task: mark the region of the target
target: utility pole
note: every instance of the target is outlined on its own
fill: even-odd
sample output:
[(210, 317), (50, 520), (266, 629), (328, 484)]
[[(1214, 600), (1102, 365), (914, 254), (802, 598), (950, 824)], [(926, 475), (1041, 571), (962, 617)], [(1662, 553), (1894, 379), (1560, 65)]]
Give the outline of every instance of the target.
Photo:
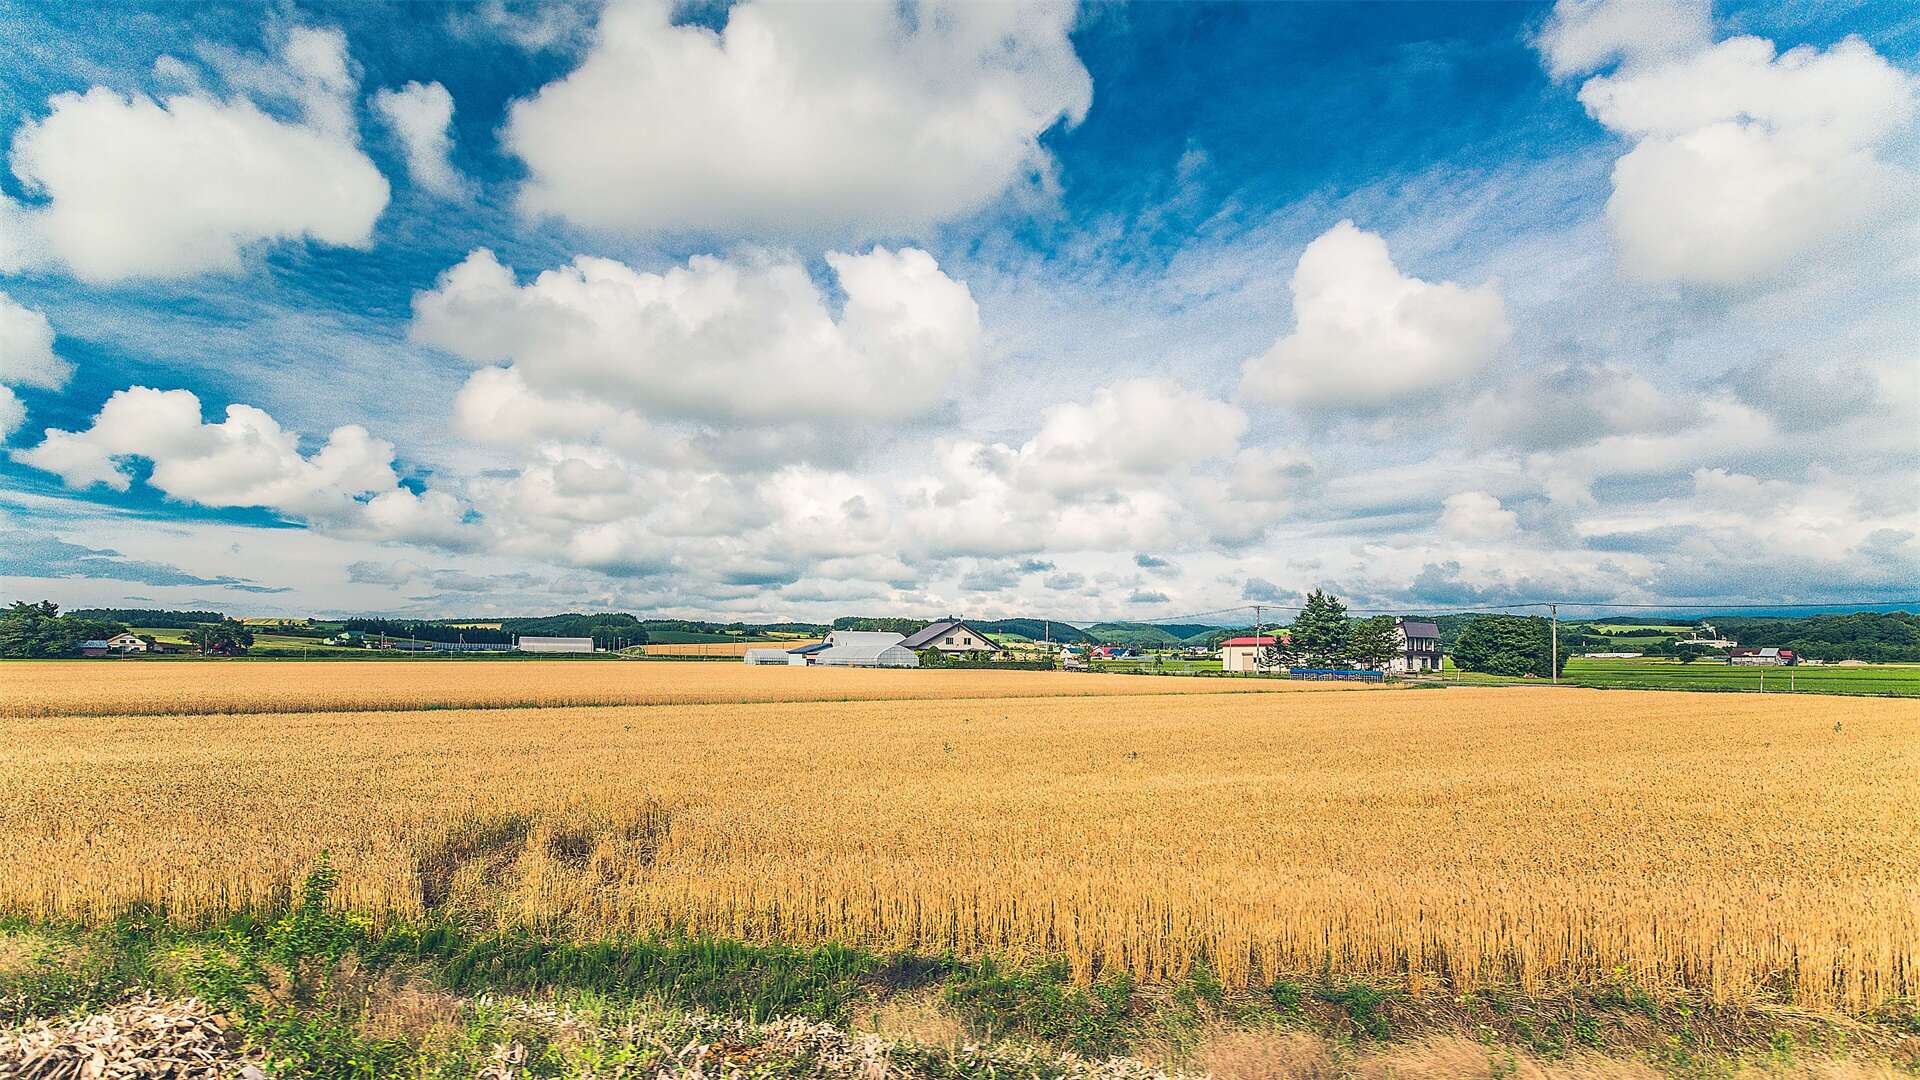
[(1551, 625), (1551, 649), (1550, 658), (1552, 683), (1557, 686), (1558, 678), (1557, 647), (1557, 603), (1550, 603)]
[(1265, 664), (1264, 647), (1259, 643), (1262, 636), (1262, 609), (1260, 605), (1255, 605), (1254, 609), (1256, 614), (1254, 638), (1255, 642), (1254, 649), (1254, 669), (1256, 675), (1263, 672)]

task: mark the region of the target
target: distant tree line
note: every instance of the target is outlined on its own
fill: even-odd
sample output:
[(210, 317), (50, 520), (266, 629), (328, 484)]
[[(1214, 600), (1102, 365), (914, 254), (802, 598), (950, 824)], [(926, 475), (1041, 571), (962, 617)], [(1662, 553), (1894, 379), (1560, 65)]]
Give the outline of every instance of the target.
[(463, 625), (437, 621), (372, 618), (357, 618), (346, 620), (343, 630), (360, 632), (364, 636), (440, 643), (509, 644), (521, 636), (592, 637), (597, 648), (645, 644), (648, 640), (645, 628), (635, 616), (623, 613), (565, 614), (550, 616), (500, 619), (498, 628)]
[(354, 618), (346, 620), (343, 631), (356, 632), (368, 637), (447, 643), (464, 641), (470, 643), (510, 643), (514, 635), (504, 630), (455, 626), (437, 622), (378, 618)]
[(649, 638), (642, 623), (633, 615), (621, 613), (607, 613), (591, 614), (567, 613), (561, 615), (533, 618), (510, 618), (501, 621), (502, 630), (510, 635), (527, 636), (592, 637), (597, 648), (646, 644)]
[(135, 627), (190, 629), (201, 625), (222, 623), (228, 620), (221, 612), (188, 610), (105, 608), (84, 608), (69, 611), (67, 617), (122, 624)]
[(931, 624), (931, 620), (900, 618), (839, 617), (835, 619), (831, 628), (838, 631), (898, 633), (909, 636)]

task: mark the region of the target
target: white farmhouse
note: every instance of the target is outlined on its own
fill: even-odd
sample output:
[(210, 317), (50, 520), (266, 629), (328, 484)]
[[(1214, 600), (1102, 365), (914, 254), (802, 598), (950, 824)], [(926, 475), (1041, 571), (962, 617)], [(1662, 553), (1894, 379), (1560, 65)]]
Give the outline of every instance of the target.
[(1436, 672), (1442, 669), (1443, 657), (1439, 628), (1435, 622), (1404, 619), (1395, 619), (1395, 631), (1399, 646), (1397, 654), (1388, 662), (1387, 669), (1390, 673), (1401, 674)]
[(937, 621), (908, 637), (899, 644), (915, 652), (931, 649), (948, 654), (993, 653), (998, 655), (1002, 647), (990, 637), (965, 623), (951, 617)]

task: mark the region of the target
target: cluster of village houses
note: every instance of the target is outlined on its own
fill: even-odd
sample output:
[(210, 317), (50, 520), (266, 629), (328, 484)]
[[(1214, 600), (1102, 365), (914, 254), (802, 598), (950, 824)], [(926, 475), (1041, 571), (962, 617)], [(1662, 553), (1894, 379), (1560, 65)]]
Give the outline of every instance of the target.
[[(748, 665), (809, 666), (918, 667), (920, 653), (928, 650), (954, 656), (1006, 659), (1010, 652), (991, 636), (960, 619), (948, 617), (909, 635), (884, 632), (835, 630), (823, 642), (791, 648), (749, 649), (743, 658)], [(1442, 652), (1438, 625), (1430, 621), (1395, 620), (1400, 649), (1383, 670), (1392, 674), (1414, 674), (1440, 671)], [(1216, 651), (1195, 647), (1186, 651), (1198, 658), (1217, 654), (1224, 671), (1250, 673), (1275, 670), (1266, 653), (1280, 641), (1273, 635), (1248, 635), (1225, 639)], [(1088, 660), (1126, 660), (1137, 655), (1131, 647), (1120, 645), (1095, 645), (1082, 650), (1054, 644), (1065, 667), (1085, 666)]]

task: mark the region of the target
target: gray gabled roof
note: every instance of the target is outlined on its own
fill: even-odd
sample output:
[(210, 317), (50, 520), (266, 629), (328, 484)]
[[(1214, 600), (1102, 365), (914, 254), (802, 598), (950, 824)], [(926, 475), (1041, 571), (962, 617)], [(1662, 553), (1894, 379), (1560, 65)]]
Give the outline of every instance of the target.
[(963, 620), (945, 619), (933, 623), (903, 640), (900, 644), (909, 649), (918, 650), (931, 644), (935, 639), (955, 630), (964, 629), (982, 642), (985, 647), (984, 651), (999, 651), (1000, 647), (991, 637), (966, 624)]
[(1437, 623), (1429, 621), (1403, 620), (1399, 623), (1408, 638), (1419, 638), (1436, 639), (1441, 636)]

